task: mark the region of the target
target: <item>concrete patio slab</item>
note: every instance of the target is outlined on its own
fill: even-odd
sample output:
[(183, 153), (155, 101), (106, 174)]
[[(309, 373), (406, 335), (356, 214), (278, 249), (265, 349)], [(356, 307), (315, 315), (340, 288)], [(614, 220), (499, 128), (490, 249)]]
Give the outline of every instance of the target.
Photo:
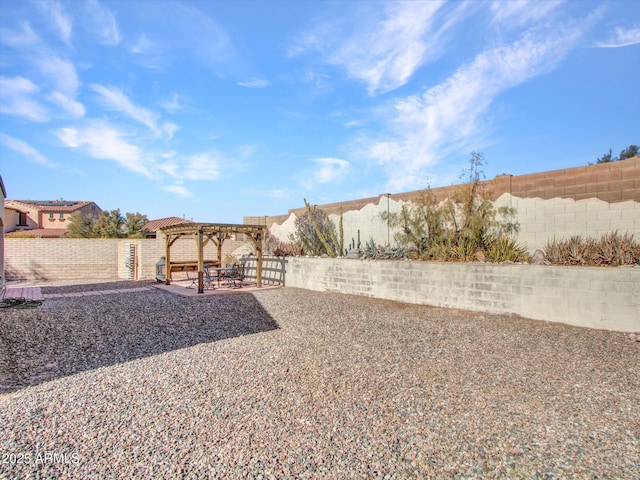
[(280, 288), (280, 285), (264, 285), (259, 288), (254, 285), (247, 285), (240, 288), (236, 288), (224, 286), (217, 287), (213, 289), (205, 289), (203, 293), (198, 293), (197, 287), (189, 288), (191, 284), (191, 280), (186, 281), (174, 281), (169, 285), (162, 283), (153, 284), (151, 287), (184, 297), (204, 297), (226, 295), (241, 294)]

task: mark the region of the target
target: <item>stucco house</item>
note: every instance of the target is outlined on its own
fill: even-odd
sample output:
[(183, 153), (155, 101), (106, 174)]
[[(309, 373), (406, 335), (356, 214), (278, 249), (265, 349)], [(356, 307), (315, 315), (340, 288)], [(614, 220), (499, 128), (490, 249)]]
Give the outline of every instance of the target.
[[(4, 283), (4, 228), (5, 212), (4, 207), (0, 211), (0, 288)], [(4, 204), (4, 200), (6, 197), (6, 190), (0, 175), (0, 193), (2, 197), (3, 206)]]
[(79, 211), (83, 217), (92, 217), (97, 220), (102, 211), (93, 201), (70, 201), (62, 200), (4, 200), (5, 220), (5, 233), (20, 232), (20, 236), (47, 237), (61, 237), (67, 233), (69, 215)]

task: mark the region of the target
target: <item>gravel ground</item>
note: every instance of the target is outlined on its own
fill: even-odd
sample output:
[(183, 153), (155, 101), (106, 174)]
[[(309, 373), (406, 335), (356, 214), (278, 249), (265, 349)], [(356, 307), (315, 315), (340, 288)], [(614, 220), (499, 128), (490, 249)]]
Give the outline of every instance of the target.
[(49, 299), (38, 309), (0, 311), (0, 478), (192, 479), (209, 478), (622, 478), (640, 478), (640, 344), (621, 333), (590, 330), (517, 318), (431, 308), (336, 294), (283, 288), (243, 295), (184, 298), (160, 291), (134, 292), (92, 297)]
[(85, 284), (63, 285), (48, 285), (41, 288), (42, 294), (51, 294), (74, 293), (108, 290), (117, 290), (142, 287), (154, 285), (156, 282), (148, 281), (144, 281), (122, 280), (123, 281), (103, 282), (89, 283)]

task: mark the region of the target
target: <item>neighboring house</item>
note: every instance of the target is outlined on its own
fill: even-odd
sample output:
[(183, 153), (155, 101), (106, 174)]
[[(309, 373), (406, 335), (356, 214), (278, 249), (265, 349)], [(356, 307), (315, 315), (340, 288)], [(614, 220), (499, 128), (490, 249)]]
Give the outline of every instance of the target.
[(149, 221), (144, 225), (143, 229), (145, 233), (145, 237), (150, 238), (155, 238), (157, 231), (161, 228), (178, 224), (190, 221), (188, 219), (173, 216), (175, 217), (168, 217)]
[(97, 220), (102, 211), (94, 202), (86, 201), (48, 200), (43, 201), (37, 200), (4, 200), (5, 214), (5, 233), (20, 232), (20, 236), (47, 237), (60, 237), (67, 234), (69, 216), (76, 212), (80, 212), (84, 218), (91, 217)]
[[(4, 283), (4, 228), (5, 212), (4, 207), (0, 211), (0, 274), (0, 288)], [(6, 197), (6, 192), (1, 175), (0, 178), (0, 193), (2, 197), (3, 206), (4, 204), (4, 200)]]

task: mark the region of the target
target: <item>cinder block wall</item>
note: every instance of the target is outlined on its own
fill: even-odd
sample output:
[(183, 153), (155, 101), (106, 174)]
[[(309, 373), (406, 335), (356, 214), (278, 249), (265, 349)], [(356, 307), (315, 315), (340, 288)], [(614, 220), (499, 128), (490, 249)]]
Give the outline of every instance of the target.
[(517, 210), (517, 219), (520, 225), (518, 240), (526, 244), (531, 252), (537, 249), (542, 249), (548, 241), (554, 238), (567, 238), (578, 235), (583, 236), (598, 237), (606, 233), (615, 231), (632, 234), (640, 242), (640, 201), (629, 201), (611, 203), (595, 198), (590, 198), (579, 200), (564, 198), (543, 199), (539, 198), (520, 198), (508, 194), (504, 194), (494, 202), (497, 207), (504, 206), (514, 206)]
[[(489, 192), (496, 206), (513, 206), (518, 210), (516, 219), (520, 225), (519, 241), (526, 244), (530, 252), (543, 248), (548, 240), (555, 238), (565, 238), (575, 235), (596, 237), (603, 233), (616, 230), (632, 234), (640, 239), (640, 157), (622, 161), (519, 176), (504, 175), (482, 183), (482, 188)], [(389, 228), (379, 217), (382, 212), (397, 212), (406, 202), (416, 202), (425, 192), (415, 191), (323, 205), (317, 207), (328, 213), (336, 225), (341, 207), (343, 211), (345, 247), (359, 234), (362, 245), (371, 238), (379, 245), (394, 244), (394, 230)], [(304, 208), (290, 209), (287, 215), (266, 217), (271, 234), (283, 241), (288, 241), (290, 234), (294, 232), (295, 218), (305, 212)], [(428, 190), (439, 202), (446, 199), (460, 186), (449, 186)]]
[(640, 332), (640, 267), (623, 267), (615, 268), (542, 266), (514, 264), (484, 264), (394, 261), (373, 261), (350, 259), (304, 258), (296, 257), (287, 259), (286, 286), (367, 296), (403, 302), (494, 313), (514, 314), (533, 319), (564, 323), (577, 326), (627, 332)]

